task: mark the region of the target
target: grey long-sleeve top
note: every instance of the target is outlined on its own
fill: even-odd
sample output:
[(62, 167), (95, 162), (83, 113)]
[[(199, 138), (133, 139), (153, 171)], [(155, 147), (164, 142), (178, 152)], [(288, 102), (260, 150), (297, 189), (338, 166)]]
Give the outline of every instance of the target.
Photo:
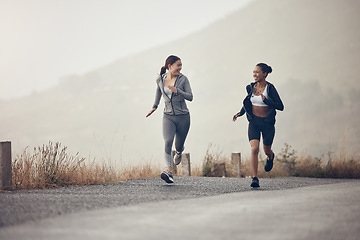
[(191, 88), (189, 81), (185, 75), (180, 74), (175, 81), (174, 86), (177, 90), (177, 93), (172, 93), (171, 98), (165, 93), (164, 88), (164, 83), (163, 76), (159, 76), (156, 81), (157, 87), (154, 105), (153, 103), (153, 108), (158, 108), (160, 101), (162, 95), (165, 103), (164, 113), (170, 115), (184, 115), (189, 113), (189, 109), (187, 107), (185, 100), (191, 101), (193, 100), (193, 96)]

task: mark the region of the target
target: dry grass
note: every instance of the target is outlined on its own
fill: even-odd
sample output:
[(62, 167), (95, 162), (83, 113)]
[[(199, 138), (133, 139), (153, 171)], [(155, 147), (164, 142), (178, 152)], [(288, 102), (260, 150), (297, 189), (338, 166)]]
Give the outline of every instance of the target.
[[(264, 169), (266, 158), (260, 155), (259, 159), (258, 176), (262, 178), (267, 177), (283, 177), (288, 176), (305, 177), (328, 178), (353, 178), (360, 179), (360, 156), (342, 154), (332, 154), (324, 155), (320, 158), (315, 158), (307, 154), (302, 154), (298, 156), (295, 150), (292, 149), (290, 145), (286, 144), (285, 145), (281, 152), (277, 154), (274, 163), (274, 168), (268, 173), (264, 171)], [(215, 173), (216, 166), (223, 162), (226, 167), (226, 177), (236, 177), (236, 166), (232, 163), (230, 158), (224, 156), (221, 152), (212, 150), (213, 146), (210, 144), (203, 162), (203, 176), (212, 176), (211, 173)], [(251, 163), (249, 159), (243, 159), (241, 162), (241, 177), (247, 177), (252, 175), (251, 167)]]
[(147, 163), (143, 165), (132, 166), (128, 166), (123, 168), (119, 171), (120, 181), (124, 181), (129, 179), (144, 178), (153, 177), (157, 177), (160, 175), (161, 169), (159, 166), (155, 166), (148, 163)]
[(66, 152), (67, 147), (62, 147), (60, 143), (50, 143), (34, 149), (33, 154), (26, 148), (21, 155), (16, 155), (12, 164), (13, 189), (39, 189), (66, 186), (69, 185), (76, 185), (99, 184), (115, 182), (119, 180), (116, 170), (111, 167), (104, 164), (102, 165), (98, 165), (94, 163), (86, 164), (85, 159), (80, 157), (78, 153), (73, 157)]
[[(78, 155), (72, 156), (66, 152), (67, 147), (62, 147), (60, 143), (55, 143), (49, 142), (48, 144), (34, 149), (31, 153), (27, 147), (21, 154), (15, 155), (12, 165), (12, 175), (13, 189), (40, 189), (60, 187), (74, 185), (112, 184), (131, 179), (137, 178), (158, 177), (161, 170), (161, 166), (148, 163), (135, 166), (125, 166), (121, 168), (114, 167), (112, 163), (108, 163), (104, 162), (100, 163), (94, 161), (90, 163)], [(199, 168), (196, 167), (192, 169), (192, 175), (197, 176), (201, 176)]]
[(230, 159), (226, 158), (222, 151), (218, 150), (220, 148), (214, 149), (214, 145), (210, 143), (206, 152), (203, 162), (202, 172), (202, 176), (210, 177), (223, 175), (225, 174), (224, 169), (223, 169), (219, 169), (221, 164), (226, 164), (225, 165), (225, 171), (227, 167), (228, 171), (230, 166)]
[(12, 165), (13, 189), (39, 189), (59, 187), (73, 185), (112, 184), (132, 178), (137, 178), (158, 176), (160, 170), (156, 167), (147, 164), (140, 166), (134, 166), (125, 168), (120, 170), (104, 162), (99, 164), (94, 161), (89, 163), (77, 154), (73, 157), (66, 152), (67, 147), (62, 147), (60, 143), (55, 143), (49, 142), (48, 144), (34, 149), (31, 154), (27, 148), (21, 154), (15, 156)]
[(195, 176), (199, 177), (202, 176), (202, 168), (201, 166), (197, 166), (191, 165), (191, 176)]
[[(136, 166), (127, 166), (119, 169), (110, 164), (104, 162), (99, 164), (94, 161), (89, 163), (77, 154), (73, 156), (69, 155), (66, 151), (67, 147), (62, 147), (60, 143), (50, 143), (34, 149), (31, 154), (27, 148), (21, 154), (15, 156), (12, 165), (13, 189), (41, 189), (75, 185), (111, 184), (130, 179), (139, 178), (158, 177), (162, 168), (157, 165), (147, 163)], [(286, 143), (281, 153), (277, 154), (272, 171), (268, 173), (264, 172), (265, 158), (260, 156), (258, 177), (279, 177), (290, 176), (309, 177), (332, 178), (360, 178), (360, 156), (348, 156), (345, 154), (329, 154), (320, 158), (315, 158), (305, 154), (298, 156), (295, 151)], [(210, 144), (206, 153), (202, 166), (198, 167), (192, 165), (191, 176), (206, 176), (213, 177), (218, 176), (237, 177), (237, 166), (217, 148)], [(243, 177), (251, 176), (251, 162), (247, 159), (241, 161), (241, 169), (240, 176)], [(177, 174), (181, 175), (180, 167)]]

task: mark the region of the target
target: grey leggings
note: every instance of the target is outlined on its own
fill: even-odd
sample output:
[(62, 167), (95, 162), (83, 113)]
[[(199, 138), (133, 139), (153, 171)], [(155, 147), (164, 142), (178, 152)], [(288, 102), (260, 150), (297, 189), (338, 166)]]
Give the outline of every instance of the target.
[(172, 158), (171, 153), (173, 142), (175, 136), (175, 147), (176, 151), (181, 152), (184, 150), (184, 145), (190, 126), (190, 114), (182, 115), (169, 115), (163, 114), (163, 135), (165, 143), (165, 162), (167, 167), (172, 167), (173, 162)]

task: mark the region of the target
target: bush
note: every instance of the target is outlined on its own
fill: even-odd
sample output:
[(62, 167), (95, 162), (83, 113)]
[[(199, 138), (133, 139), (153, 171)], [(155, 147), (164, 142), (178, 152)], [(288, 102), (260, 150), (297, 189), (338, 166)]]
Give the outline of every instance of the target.
[(62, 147), (60, 143), (55, 143), (49, 142), (48, 144), (34, 149), (34, 153), (29, 153), (28, 148), (26, 148), (21, 155), (16, 155), (12, 165), (13, 189), (40, 189), (58, 187), (70, 185), (103, 184), (104, 183), (115, 182), (119, 180), (115, 170), (110, 166), (104, 165), (88, 164), (85, 163), (85, 158), (80, 157), (78, 153), (73, 156), (66, 153), (67, 147)]
[[(304, 177), (327, 178), (360, 178), (360, 156), (346, 156), (346, 154), (339, 154), (339, 156), (330, 153), (326, 156), (322, 156), (318, 158), (305, 154), (298, 156), (296, 151), (288, 144), (285, 144), (280, 153), (276, 154), (276, 157), (274, 161), (274, 167), (271, 172), (266, 173), (264, 170), (265, 161), (261, 159), (261, 155), (259, 158), (258, 177), (280, 177), (289, 176)], [(222, 152), (217, 152), (212, 150), (212, 145), (210, 144), (207, 150), (203, 163), (203, 176), (219, 176), (215, 174), (221, 163), (225, 168), (223, 171), (227, 177), (236, 177), (236, 171), (234, 166), (232, 166), (230, 160), (223, 156)], [(251, 176), (251, 160), (243, 160), (241, 164), (241, 177)]]

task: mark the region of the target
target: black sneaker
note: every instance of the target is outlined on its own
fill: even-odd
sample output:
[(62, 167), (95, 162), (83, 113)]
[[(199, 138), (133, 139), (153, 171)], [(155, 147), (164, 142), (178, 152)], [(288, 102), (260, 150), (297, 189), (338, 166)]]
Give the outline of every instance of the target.
[(166, 182), (170, 184), (173, 183), (174, 183), (173, 176), (171, 172), (167, 171), (163, 171), (161, 174), (161, 179), (162, 179)]
[(273, 161), (275, 157), (275, 154), (273, 153), (271, 161), (268, 157), (265, 165), (265, 171), (268, 172), (272, 170), (273, 166)]
[(257, 188), (260, 187), (259, 183), (259, 179), (257, 177), (255, 177), (253, 178), (252, 179), (251, 187), (253, 188)]

